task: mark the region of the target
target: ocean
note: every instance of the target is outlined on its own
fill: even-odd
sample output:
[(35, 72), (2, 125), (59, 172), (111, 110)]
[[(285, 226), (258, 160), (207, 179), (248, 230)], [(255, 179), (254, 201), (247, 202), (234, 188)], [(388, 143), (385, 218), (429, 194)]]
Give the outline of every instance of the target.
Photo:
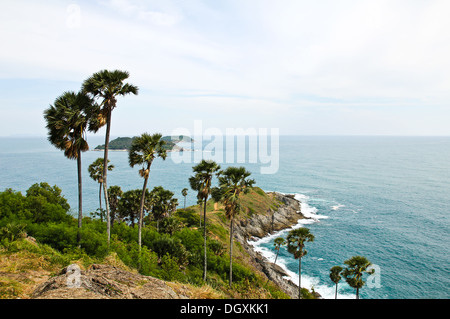
[[(368, 279), (368, 284), (360, 290), (360, 299), (407, 299), (450, 298), (450, 137), (401, 137), (279, 136), (279, 168), (275, 174), (261, 174), (261, 163), (234, 163), (221, 165), (246, 166), (261, 189), (295, 195), (302, 203), (302, 212), (312, 218), (294, 227), (308, 227), (316, 240), (306, 244), (307, 254), (302, 260), (302, 286), (312, 288), (326, 298), (334, 298), (335, 286), (328, 277), (331, 266), (344, 265), (345, 260), (356, 255), (363, 255), (371, 261), (378, 273)], [(45, 138), (0, 138), (0, 191), (10, 188), (24, 193), (33, 183), (44, 182), (60, 187), (72, 208), (73, 215), (77, 213), (77, 182), (76, 161), (67, 160), (61, 152), (50, 145)], [(188, 179), (192, 172), (193, 163), (176, 163), (169, 157), (164, 161), (158, 158), (151, 167), (149, 187), (160, 185), (174, 192), (182, 208), (184, 200), (180, 191), (189, 186)], [(119, 185), (124, 190), (141, 188), (143, 182), (138, 173), (139, 168), (129, 168), (127, 152), (111, 151), (109, 157), (115, 169), (108, 173), (108, 186)], [(98, 184), (89, 178), (87, 167), (97, 158), (103, 156), (103, 152), (89, 151), (82, 154), (83, 170), (83, 212), (87, 215), (98, 208)], [(271, 261), (275, 256), (273, 238), (288, 235), (286, 230), (250, 243)], [(294, 282), (298, 281), (298, 262), (283, 248), (276, 262), (287, 271)], [(338, 298), (355, 298), (355, 291), (342, 280), (339, 284)], [(91, 148), (103, 143), (103, 136), (89, 137)], [(187, 205), (195, 204), (197, 198), (191, 189), (187, 198)], [(204, 152), (204, 158), (211, 156), (212, 152)]]

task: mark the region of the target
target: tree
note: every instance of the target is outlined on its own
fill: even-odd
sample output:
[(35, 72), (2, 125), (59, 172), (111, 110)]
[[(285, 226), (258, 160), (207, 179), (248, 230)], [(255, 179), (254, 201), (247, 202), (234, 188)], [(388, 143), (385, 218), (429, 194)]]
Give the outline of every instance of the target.
[(301, 299), (301, 258), (307, 254), (307, 252), (304, 248), (305, 246), (305, 242), (314, 242), (314, 236), (310, 233), (309, 229), (301, 227), (301, 228), (294, 229), (290, 231), (287, 237), (287, 244), (288, 252), (294, 255), (294, 258), (299, 260), (299, 299)]
[[(90, 176), (93, 180), (98, 182), (99, 184), (99, 201), (100, 213), (101, 221), (103, 221), (103, 214), (101, 200), (101, 193), (103, 181), (103, 166), (104, 162), (103, 158), (97, 158), (94, 162), (89, 165), (88, 170)], [(114, 165), (108, 165), (108, 171), (112, 171), (114, 167)], [(108, 159), (108, 163), (110, 162)]]
[(226, 216), (230, 221), (230, 263), (229, 282), (230, 288), (232, 283), (232, 259), (233, 237), (233, 224), (235, 216), (241, 211), (240, 199), (240, 195), (248, 192), (255, 182), (255, 180), (247, 178), (252, 174), (243, 167), (229, 167), (225, 170), (223, 170), (218, 173), (219, 185), (220, 191), (217, 193), (221, 194), (221, 202), (224, 204)]
[(90, 149), (86, 139), (86, 129), (92, 126), (92, 117), (98, 108), (92, 99), (82, 92), (65, 92), (55, 100), (53, 105), (44, 111), (44, 117), (47, 123), (46, 127), (48, 130), (48, 139), (52, 145), (59, 149), (64, 151), (64, 155), (68, 158), (77, 160), (78, 183), (78, 229), (77, 241), (80, 242), (81, 238), (80, 230), (82, 226), (82, 178), (81, 153)]
[(175, 197), (173, 199), (174, 193), (170, 191), (165, 189), (161, 186), (158, 186), (153, 188), (153, 189), (150, 193), (149, 208), (147, 209), (151, 210), (153, 217), (157, 222), (157, 230), (159, 233), (159, 221), (166, 217), (169, 217), (172, 212), (176, 210), (176, 206), (178, 205), (178, 201)]
[(365, 283), (362, 277), (364, 273), (373, 274), (375, 269), (368, 271), (368, 268), (371, 264), (367, 258), (363, 256), (354, 256), (344, 262), (347, 266), (347, 268), (343, 270), (342, 274), (346, 281), (351, 287), (356, 289), (356, 299), (359, 299), (359, 289), (363, 287)]
[(95, 123), (93, 127), (93, 131), (97, 131), (106, 124), (103, 175), (103, 186), (106, 210), (107, 230), (107, 235), (108, 247), (110, 242), (111, 229), (110, 224), (110, 211), (107, 187), (107, 173), (108, 153), (110, 134), (111, 119), (112, 113), (117, 104), (117, 97), (131, 94), (138, 95), (138, 87), (124, 82), (129, 76), (129, 72), (117, 70), (111, 71), (105, 69), (94, 74), (83, 82), (82, 88), (84, 92), (90, 95), (94, 98), (98, 98), (102, 99), (101, 103), (101, 107), (96, 114)]
[(207, 248), (206, 225), (206, 209), (208, 197), (211, 191), (212, 176), (218, 171), (219, 171), (220, 167), (216, 162), (209, 160), (205, 160), (203, 159), (200, 163), (193, 167), (193, 171), (195, 175), (189, 178), (190, 185), (192, 189), (198, 192), (197, 198), (200, 200), (203, 200), (204, 220), (204, 259), (203, 280), (206, 281), (207, 265)]
[(285, 239), (281, 237), (277, 237), (274, 241), (275, 250), (277, 251), (275, 261), (274, 259), (274, 264), (276, 264), (276, 262), (280, 249), (281, 246), (286, 244), (286, 243)]
[(186, 209), (186, 197), (188, 193), (188, 189), (187, 188), (183, 188), (182, 193), (181, 191), (183, 198), (184, 196), (184, 209)]
[(330, 270), (330, 279), (334, 282), (336, 286), (335, 295), (335, 299), (337, 299), (338, 285), (338, 284), (342, 277), (340, 275), (343, 269), (342, 267), (338, 266), (333, 266)]
[(123, 192), (121, 188), (118, 186), (110, 186), (108, 190), (109, 203), (110, 207), (111, 218), (110, 223), (111, 221), (111, 227), (113, 226), (114, 220), (116, 220), (118, 216), (116, 216), (118, 212), (119, 207), (119, 201), (122, 196), (123, 196)]
[(145, 194), (151, 166), (155, 157), (160, 157), (165, 161), (167, 154), (165, 147), (164, 149), (165, 141), (161, 140), (162, 135), (158, 133), (151, 135), (145, 133), (140, 136), (135, 138), (132, 143), (129, 153), (129, 163), (131, 167), (138, 165), (142, 165), (142, 167), (139, 171), (140, 176), (144, 178), (143, 188), (140, 205), (138, 228), (138, 240), (139, 250), (141, 247), (142, 235), (143, 212), (144, 208)]
[[(136, 218), (138, 217), (140, 209), (140, 200), (142, 196), (142, 190), (139, 189), (124, 191), (118, 202), (118, 217), (123, 220), (128, 221), (132, 228), (134, 227)], [(146, 190), (146, 199), (149, 200), (150, 195), (148, 190)]]

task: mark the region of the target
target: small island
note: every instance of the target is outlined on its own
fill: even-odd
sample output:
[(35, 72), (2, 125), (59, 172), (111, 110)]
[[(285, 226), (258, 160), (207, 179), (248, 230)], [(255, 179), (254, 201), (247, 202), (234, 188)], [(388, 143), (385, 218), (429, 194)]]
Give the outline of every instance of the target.
[[(176, 144), (181, 142), (186, 143), (191, 143), (195, 141), (191, 138), (183, 135), (177, 136), (165, 136), (161, 139), (166, 142), (165, 147), (166, 151), (184, 151), (185, 149)], [(135, 137), (119, 137), (110, 141), (109, 146), (109, 150), (124, 151), (128, 151), (131, 147), (132, 142)], [(105, 146), (104, 144), (103, 145), (99, 145), (93, 150), (104, 150)]]

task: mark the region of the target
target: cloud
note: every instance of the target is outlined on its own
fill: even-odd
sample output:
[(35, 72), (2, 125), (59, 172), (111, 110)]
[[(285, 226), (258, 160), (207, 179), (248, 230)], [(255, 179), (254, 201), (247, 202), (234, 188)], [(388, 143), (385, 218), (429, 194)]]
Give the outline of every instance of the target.
[(145, 4), (141, 0), (140, 2), (125, 0), (111, 0), (104, 4), (113, 8), (122, 14), (124, 14), (131, 18), (136, 18), (139, 20), (146, 21), (159, 26), (172, 26), (180, 22), (181, 18), (178, 14), (155, 11), (146, 9)]
[[(268, 123), (274, 118), (274, 125), (283, 126), (283, 120), (273, 115), (273, 109), (307, 116), (312, 112), (322, 113), (323, 108), (334, 108), (336, 117), (341, 115), (346, 124), (351, 118), (342, 106), (371, 108), (371, 112), (358, 112), (357, 120), (369, 122), (374, 113), (386, 116), (386, 108), (380, 113), (376, 110), (382, 106), (401, 107), (434, 107), (443, 116), (449, 116), (450, 84), (450, 22), (446, 15), (450, 10), (450, 1), (369, 0), (365, 1), (319, 1), (285, 0), (277, 3), (270, 0), (188, 1), (167, 0), (163, 1), (103, 0), (73, 3), (49, 0), (40, 2), (24, 0), (20, 3), (10, 1), (0, 12), (0, 38), (3, 48), (0, 52), (0, 78), (5, 79), (17, 78), (80, 82), (92, 73), (104, 68), (129, 70), (131, 76), (130, 81), (141, 87), (141, 93), (128, 110), (133, 114), (142, 111), (138, 101), (181, 110), (190, 109), (196, 112), (192, 117), (202, 117), (205, 111), (230, 110), (230, 114), (238, 110), (245, 114), (261, 113), (251, 119), (255, 122)], [(289, 120), (290, 130), (297, 131), (296, 121)], [(222, 122), (232, 121), (232, 115), (223, 115)]]

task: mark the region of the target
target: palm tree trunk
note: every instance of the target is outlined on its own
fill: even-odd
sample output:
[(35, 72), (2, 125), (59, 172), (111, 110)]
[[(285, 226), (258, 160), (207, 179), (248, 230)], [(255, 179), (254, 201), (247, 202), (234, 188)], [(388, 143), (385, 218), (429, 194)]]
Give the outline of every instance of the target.
[(336, 283), (335, 297), (335, 299), (337, 299), (338, 285), (338, 283)]
[(186, 196), (184, 196), (184, 211), (186, 208)]
[(229, 265), (230, 269), (229, 274), (229, 285), (231, 289), (232, 281), (232, 256), (233, 238), (233, 218), (231, 218), (230, 221), (230, 261)]
[(81, 155), (81, 150), (78, 150), (77, 161), (78, 181), (78, 226), (77, 239), (77, 243), (80, 244), (81, 238), (82, 216), (82, 176)]
[(356, 288), (356, 299), (359, 299), (359, 288)]
[(111, 114), (112, 111), (110, 106), (108, 106), (107, 122), (106, 126), (105, 143), (104, 157), (103, 172), (103, 187), (105, 200), (106, 212), (107, 233), (107, 237), (108, 247), (109, 249), (111, 232), (110, 216), (110, 212), (108, 196), (107, 185), (107, 176), (108, 158), (109, 142), (110, 136)]
[(201, 213), (203, 201), (202, 203), (201, 201), (200, 205), (199, 209), (200, 207), (200, 213), (199, 224), (200, 229), (201, 227), (202, 222), (201, 219)]
[(281, 248), (278, 248), (275, 260), (274, 259), (274, 264), (276, 264), (277, 258), (279, 253), (279, 249)]
[[(138, 240), (139, 252), (141, 251), (142, 237), (143, 214), (145, 198), (145, 193), (147, 185), (148, 179), (148, 174), (146, 178), (145, 176), (144, 182), (141, 199), (139, 215), (138, 228)], [(147, 170), (149, 170), (150, 166), (149, 164), (147, 167)]]
[(301, 257), (299, 257), (299, 299), (301, 299)]
[(203, 276), (203, 280), (206, 281), (207, 265), (207, 247), (206, 228), (206, 211), (207, 197), (206, 195), (204, 202), (204, 263)]
[(98, 183), (100, 184), (99, 187), (99, 200), (100, 212), (100, 216), (101, 222), (103, 222), (103, 218), (102, 205), (101, 195), (102, 185), (104, 183)]

